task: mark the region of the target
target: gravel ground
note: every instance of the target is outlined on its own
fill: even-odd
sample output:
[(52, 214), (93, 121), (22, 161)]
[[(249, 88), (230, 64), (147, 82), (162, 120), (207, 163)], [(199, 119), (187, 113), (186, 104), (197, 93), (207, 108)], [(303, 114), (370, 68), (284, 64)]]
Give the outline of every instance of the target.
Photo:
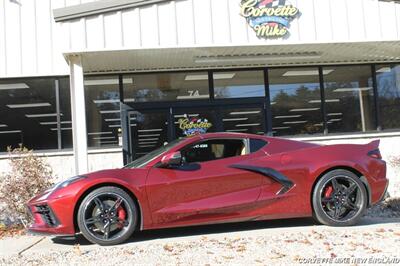
[(387, 264), (400, 264), (400, 257), (398, 250), (400, 243), (400, 223), (392, 225), (388, 228), (378, 226), (367, 230), (363, 229), (346, 229), (338, 230), (313, 226), (301, 232), (275, 232), (271, 231), (245, 232), (241, 237), (236, 234), (229, 236), (199, 236), (192, 240), (163, 241), (153, 243), (133, 244), (127, 247), (114, 247), (110, 248), (100, 247), (85, 252), (80, 246), (73, 246), (70, 251), (30, 254), (0, 259), (0, 264), (9, 265), (120, 265), (128, 263), (151, 265), (222, 265), (229, 264), (252, 265), (265, 265), (278, 264), (282, 265), (297, 264), (308, 264), (343, 263), (356, 265), (365, 263), (355, 260), (363, 260), (367, 263), (378, 264), (383, 261)]
[[(25, 252), (21, 255), (17, 255), (0, 257), (0, 265), (119, 265), (128, 263), (141, 265), (266, 265), (277, 264), (281, 265), (296, 264), (324, 264), (328, 263), (357, 265), (374, 264), (400, 264), (400, 256), (398, 250), (400, 246), (400, 199), (391, 198), (369, 210), (363, 220), (363, 225), (354, 227), (340, 228), (327, 227), (307, 222), (284, 222), (275, 221), (269, 222), (245, 223), (241, 229), (240, 224), (232, 225), (217, 225), (217, 230), (195, 228), (183, 229), (184, 237), (180, 237), (180, 231), (170, 234), (168, 230), (157, 231), (148, 233), (140, 233), (139, 240), (121, 246), (111, 247), (100, 247), (88, 244), (84, 241), (79, 244), (68, 243), (69, 247), (56, 251)], [(364, 222), (370, 218), (374, 222)]]

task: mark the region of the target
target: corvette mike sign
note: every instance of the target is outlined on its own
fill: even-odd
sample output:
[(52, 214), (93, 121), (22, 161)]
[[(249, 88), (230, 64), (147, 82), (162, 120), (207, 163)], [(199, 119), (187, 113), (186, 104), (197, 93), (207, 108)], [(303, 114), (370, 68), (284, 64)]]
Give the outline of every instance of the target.
[(259, 38), (277, 38), (284, 37), (289, 34), (290, 22), (300, 14), (299, 9), (285, 0), (242, 0), (240, 6), (240, 14), (246, 19), (248, 24), (255, 32)]
[(179, 126), (179, 127), (183, 132), (184, 135), (188, 136), (192, 136), (206, 133), (208, 129), (212, 127), (212, 123), (210, 123), (207, 119), (195, 118), (188, 118), (186, 115), (185, 117), (178, 120)]

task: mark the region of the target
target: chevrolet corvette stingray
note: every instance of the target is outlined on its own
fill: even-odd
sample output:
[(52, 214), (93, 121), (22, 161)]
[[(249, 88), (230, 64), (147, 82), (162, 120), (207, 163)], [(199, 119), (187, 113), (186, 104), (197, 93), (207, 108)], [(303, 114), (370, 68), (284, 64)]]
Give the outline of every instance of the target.
[(80, 232), (90, 241), (102, 245), (114, 245), (125, 241), (137, 230), (244, 221), (302, 217), (313, 217), (321, 223), (333, 226), (346, 226), (356, 224), (367, 208), (378, 202), (384, 197), (388, 184), (386, 177), (386, 163), (382, 160), (379, 148), (379, 140), (363, 145), (350, 144), (330, 145), (320, 145), (285, 139), (250, 134), (228, 133), (208, 133), (173, 141), (119, 169), (105, 170), (73, 177), (56, 185), (29, 201), (28, 206), (34, 221), (29, 230), (34, 232), (64, 235), (73, 235)]

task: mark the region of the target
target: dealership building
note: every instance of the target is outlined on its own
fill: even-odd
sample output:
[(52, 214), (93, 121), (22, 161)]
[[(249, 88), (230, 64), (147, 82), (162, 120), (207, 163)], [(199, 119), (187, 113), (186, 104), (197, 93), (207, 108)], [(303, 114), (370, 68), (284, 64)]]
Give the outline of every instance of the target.
[(96, 1), (78, 0), (0, 0), (0, 171), (6, 170), (7, 146), (17, 147), (20, 143), (46, 157), (58, 176), (63, 178), (78, 173), (120, 166), (174, 139), (184, 136), (193, 124), (208, 132), (228, 131), (270, 135), (323, 143), (366, 143), (380, 137), (382, 153), (386, 159), (400, 154), (400, 1), (358, 0), (103, 0)]

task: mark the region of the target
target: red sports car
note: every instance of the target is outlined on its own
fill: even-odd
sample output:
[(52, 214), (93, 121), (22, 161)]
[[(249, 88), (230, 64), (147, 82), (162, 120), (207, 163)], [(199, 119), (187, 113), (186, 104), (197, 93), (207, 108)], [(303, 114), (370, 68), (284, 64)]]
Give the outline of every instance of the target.
[(58, 184), (31, 200), (28, 204), (35, 221), (30, 230), (36, 232), (66, 235), (71, 235), (80, 232), (90, 241), (102, 245), (111, 245), (120, 243), (128, 239), (135, 230), (140, 230), (217, 223), (313, 216), (321, 223), (336, 226), (346, 226), (356, 223), (368, 207), (378, 202), (384, 197), (388, 182), (386, 178), (386, 163), (381, 159), (378, 140), (365, 145), (346, 144), (325, 146), (291, 140), (248, 134), (226, 133), (211, 133), (176, 140), (132, 162), (121, 169), (105, 170), (74, 177)]

